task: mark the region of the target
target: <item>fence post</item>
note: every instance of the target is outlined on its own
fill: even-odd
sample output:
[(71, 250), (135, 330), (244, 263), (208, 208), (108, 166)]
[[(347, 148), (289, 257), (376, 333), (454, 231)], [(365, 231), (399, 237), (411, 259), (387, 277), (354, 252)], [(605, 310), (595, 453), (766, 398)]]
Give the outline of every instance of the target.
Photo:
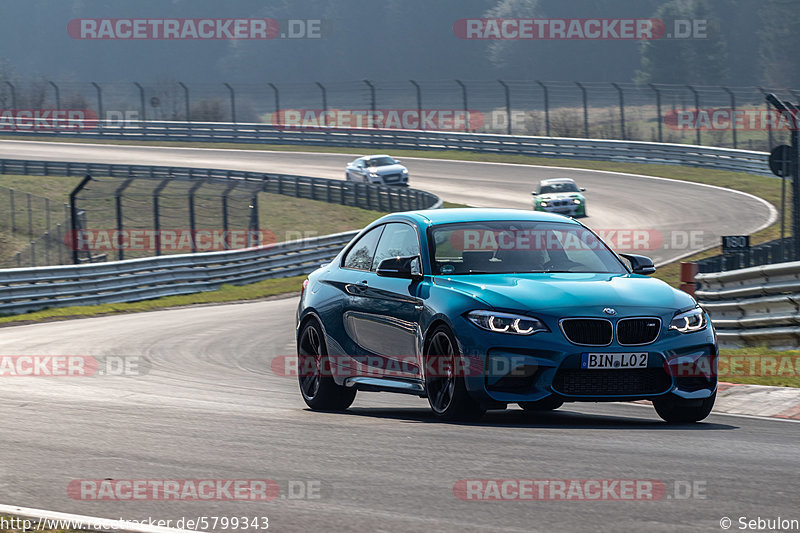
[(507, 121), (507, 134), (510, 135), (512, 134), (511, 118), (511, 114), (510, 91), (509, 86), (502, 80), (497, 80), (502, 86), (504, 90), (505, 101)]
[(735, 95), (733, 91), (727, 87), (722, 87), (723, 90), (727, 92), (730, 98), (732, 114), (731, 112), (731, 124), (733, 143), (733, 148), (736, 149), (737, 147), (737, 140), (736, 119), (735, 121), (736, 113), (736, 100)]
[(375, 85), (370, 81), (364, 78), (363, 82), (368, 86), (370, 93), (370, 106), (371, 112), (370, 119), (368, 123), (370, 127), (374, 127), (374, 121), (376, 113), (376, 102)]
[(10, 88), (12, 105), (12, 109), (16, 109), (17, 105), (16, 104), (16, 90), (14, 85), (9, 81), (4, 81), (5, 84)]
[(144, 89), (141, 84), (137, 82), (132, 82), (138, 89), (140, 97), (140, 107), (142, 127), (146, 127), (145, 125), (146, 121), (146, 117), (145, 96)]
[(50, 244), (49, 231), (45, 231), (44, 236), (44, 255), (45, 265), (50, 265), (49, 246)]
[(63, 260), (62, 247), (65, 243), (63, 241), (61, 224), (60, 223), (56, 225), (56, 236), (57, 240), (56, 243), (56, 247), (58, 251), (58, 264), (63, 264)]
[(95, 82), (90, 82), (94, 87), (96, 91), (97, 96), (98, 108), (98, 124), (102, 129), (103, 114), (103, 110), (102, 91), (100, 85)]
[(155, 254), (157, 256), (161, 255), (160, 216), (159, 195), (172, 179), (170, 177), (162, 180), (154, 190), (153, 193), (153, 215), (156, 247)]
[(414, 80), (409, 80), (411, 84), (415, 87), (417, 107), (418, 117), (418, 130), (424, 130), (423, 124), (422, 113), (422, 105), (421, 88), (419, 84)]
[(185, 119), (187, 122), (191, 122), (190, 107), (190, 96), (188, 86), (182, 82), (178, 81), (178, 85), (182, 88), (184, 93), (185, 115)]
[(10, 200), (11, 222), (11, 230), (13, 236), (16, 231), (16, 220), (15, 207), (14, 190), (9, 188)]
[(618, 92), (619, 96), (620, 120), (621, 132), (622, 140), (627, 140), (626, 132), (625, 127), (625, 119), (624, 96), (623, 89), (616, 83), (610, 83)]
[(231, 110), (231, 118), (233, 123), (236, 124), (237, 122), (236, 118), (235, 99), (235, 92), (233, 88), (229, 83), (226, 82), (222, 84), (228, 89), (229, 93), (230, 102)]
[[(455, 82), (460, 86), (462, 95), (462, 99), (463, 109), (465, 116), (468, 114), (468, 95), (466, 85), (460, 80), (456, 79)], [(468, 124), (465, 124), (465, 131), (469, 133), (469, 128)]]
[(69, 198), (69, 203), (71, 230), (70, 238), (72, 250), (73, 264), (79, 264), (78, 249), (78, 233), (79, 229), (77, 208), (76, 203), (77, 194), (81, 191), (92, 178), (88, 173), (73, 191), (72, 189)]
[(550, 137), (550, 127), (549, 104), (549, 94), (548, 87), (541, 81), (536, 80), (536, 83), (543, 89), (544, 103), (545, 116), (546, 136)]
[(274, 95), (274, 101), (276, 118), (279, 120), (278, 125), (282, 125), (283, 122), (281, 118), (280, 111), (280, 102), (279, 91), (275, 84), (271, 83), (267, 84), (272, 88)]
[(584, 86), (579, 82), (574, 82), (580, 89), (582, 93), (583, 106), (584, 114), (584, 122), (585, 138), (589, 138), (588, 108), (587, 92)]
[(196, 226), (195, 209), (194, 198), (196, 191), (205, 183), (201, 180), (199, 180), (190, 188), (188, 197), (189, 203), (190, 231), (192, 242), (192, 253), (197, 253), (196, 242)]
[(658, 120), (657, 119), (658, 129), (658, 142), (663, 142), (662, 131), (662, 121), (663, 123), (662, 114), (661, 91), (653, 84), (649, 82), (648, 86), (655, 92), (656, 96), (656, 100)]
[(53, 87), (55, 91), (56, 109), (59, 110), (61, 109), (60, 90), (57, 84), (52, 81), (48, 81), (48, 85), (49, 84)]
[(122, 194), (127, 187), (133, 182), (134, 178), (127, 178), (115, 191), (115, 206), (116, 210), (117, 232), (118, 260), (124, 260), (124, 253), (122, 239), (123, 225), (122, 202)]
[[(694, 96), (695, 106), (695, 117), (697, 117), (700, 111), (700, 104), (699, 93), (694, 87), (690, 85), (685, 86), (692, 92)], [(696, 129), (696, 144), (701, 146), (701, 131), (698, 126)]]
[(221, 197), (222, 205), (222, 212), (223, 230), (225, 237), (225, 249), (227, 250), (231, 248), (230, 242), (229, 229), (228, 206), (228, 198), (230, 193), (239, 183), (235, 181), (228, 185), (224, 190)]
[(250, 218), (250, 226), (248, 234), (248, 247), (257, 246), (260, 244), (260, 229), (259, 224), (258, 201), (258, 191), (256, 190), (252, 195), (249, 207), (251, 211)]
[(31, 265), (32, 267), (36, 267), (36, 256), (35, 251), (36, 249), (36, 245), (35, 241), (31, 241), (30, 243), (31, 257)]
[(322, 120), (323, 126), (327, 126), (327, 113), (328, 109), (327, 100), (326, 89), (323, 84), (318, 81), (314, 83), (320, 88), (322, 97), (322, 103), (323, 111)]
[(49, 231), (51, 223), (50, 210), (50, 199), (46, 197), (45, 200), (45, 221), (46, 219), (45, 226), (45, 231)]
[(30, 193), (26, 193), (27, 212), (28, 224), (28, 235), (33, 237), (32, 216), (32, 197)]

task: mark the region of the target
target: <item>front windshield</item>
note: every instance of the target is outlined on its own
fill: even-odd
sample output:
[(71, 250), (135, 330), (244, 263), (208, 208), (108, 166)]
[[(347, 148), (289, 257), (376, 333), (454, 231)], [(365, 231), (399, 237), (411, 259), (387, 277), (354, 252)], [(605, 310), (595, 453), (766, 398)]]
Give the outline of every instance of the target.
[(562, 182), (558, 183), (554, 183), (540, 186), (539, 194), (550, 194), (570, 192), (579, 192), (579, 190), (575, 183), (569, 182)]
[(433, 251), (433, 274), (438, 275), (532, 273), (553, 272), (592, 273), (627, 273), (619, 260), (594, 233), (581, 226), (569, 223), (522, 221), (485, 221), (481, 222), (468, 222), (435, 226), (431, 229), (431, 240)]
[(366, 160), (366, 166), (371, 167), (375, 167), (386, 166), (395, 164), (395, 161), (391, 157), (386, 156), (382, 157), (377, 157)]

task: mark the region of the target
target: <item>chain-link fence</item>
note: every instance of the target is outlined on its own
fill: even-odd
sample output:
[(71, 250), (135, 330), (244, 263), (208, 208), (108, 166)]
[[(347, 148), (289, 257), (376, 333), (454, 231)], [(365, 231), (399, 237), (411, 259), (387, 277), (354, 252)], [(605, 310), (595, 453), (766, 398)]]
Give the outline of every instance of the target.
[(4, 258), (0, 263), (4, 267), (27, 266), (34, 264), (60, 264), (57, 259), (59, 251), (55, 245), (65, 232), (68, 225), (69, 205), (52, 199), (27, 192), (0, 186), (0, 232), (3, 236), (0, 246), (0, 257)]
[[(113, 124), (158, 120), (270, 123), (290, 127), (375, 127), (432, 130), (444, 130), (685, 143), (762, 150), (786, 141), (786, 130), (770, 117), (764, 101), (765, 92), (775, 92), (796, 101), (800, 91), (774, 88), (583, 82), (436, 80), (371, 81), (249, 84), (209, 83), (185, 83), (178, 81), (98, 83), (35, 81), (0, 83), (0, 105), (6, 110), (50, 109), (84, 110)], [(15, 129), (3, 122), (0, 132)]]

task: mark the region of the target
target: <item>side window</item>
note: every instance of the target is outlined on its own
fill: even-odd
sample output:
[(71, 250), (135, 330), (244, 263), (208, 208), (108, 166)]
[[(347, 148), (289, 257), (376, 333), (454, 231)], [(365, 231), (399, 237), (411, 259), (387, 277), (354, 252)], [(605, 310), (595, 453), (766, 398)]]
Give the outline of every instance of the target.
[(402, 223), (391, 223), (387, 224), (379, 242), (375, 254), (372, 266), (372, 271), (376, 271), (378, 266), (382, 260), (392, 257), (403, 256), (417, 256), (420, 254), (419, 243), (416, 230), (410, 225)]
[(372, 229), (361, 237), (348, 252), (345, 257), (343, 263), (343, 267), (353, 269), (369, 271), (380, 235), (384, 228), (383, 225)]

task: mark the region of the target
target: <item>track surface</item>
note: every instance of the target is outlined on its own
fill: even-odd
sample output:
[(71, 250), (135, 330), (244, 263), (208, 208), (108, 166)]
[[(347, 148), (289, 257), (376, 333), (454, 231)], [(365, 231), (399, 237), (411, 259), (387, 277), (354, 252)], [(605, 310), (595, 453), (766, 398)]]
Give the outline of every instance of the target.
[[(267, 362), (274, 356), (293, 353), (291, 316), (297, 301), (285, 300), (186, 309), (0, 329), (0, 353), (142, 355), (151, 369), (145, 377), (41, 378), (6, 378), (0, 389), (0, 463), (0, 499), (18, 505), (106, 517), (174, 519), (200, 515), (268, 515), (274, 531), (657, 531), (716, 531), (721, 517), (797, 515), (796, 479), (800, 472), (800, 423), (716, 415), (699, 425), (670, 427), (660, 422), (650, 407), (616, 404), (582, 404), (530, 418), (519, 409), (489, 414), (479, 425), (435, 423), (423, 399), (376, 393), (360, 393), (353, 408), (345, 414), (322, 414), (305, 410), (294, 379), (274, 375)], [(70, 500), (65, 491), (71, 479), (153, 479), (274, 479), (284, 487), (289, 480), (319, 480), (322, 488), (320, 499), (304, 501), (277, 500), (269, 503), (89, 502)], [(665, 499), (649, 502), (463, 502), (453, 495), (453, 483), (466, 478), (605, 479), (657, 479), (673, 488), (675, 480), (704, 483), (706, 499)]]
[[(757, 198), (734, 191), (683, 182), (587, 170), (574, 170), (518, 165), (446, 161), (407, 157), (404, 161), (409, 168), (412, 186), (432, 192), (449, 201), (487, 207), (531, 208), (531, 193), (541, 179), (552, 177), (572, 177), (587, 190), (588, 218), (582, 220), (595, 230), (642, 230), (659, 233), (664, 243), (663, 247), (655, 236), (649, 241), (654, 249), (638, 250), (652, 257), (657, 265), (720, 243), (720, 235), (747, 234), (761, 228), (776, 215), (770, 206)], [(235, 150), (179, 148), (17, 141), (0, 141), (0, 158), (38, 159), (119, 164), (144, 164), (273, 172), (343, 179), (345, 165), (357, 156), (351, 155)]]
[[(348, 414), (321, 414), (305, 410), (294, 379), (278, 376), (269, 368), (272, 357), (294, 353), (293, 318), (296, 298), (281, 300), (175, 310), (0, 329), (0, 355), (35, 354), (121, 355), (143, 357), (146, 376), (130, 377), (56, 378), (5, 378), (0, 384), (0, 502), (103, 517), (174, 519), (199, 516), (268, 515), (274, 531), (688, 531), (718, 531), (721, 517), (798, 517), (796, 483), (800, 470), (800, 425), (790, 422), (716, 415), (695, 426), (667, 426), (649, 408), (630, 404), (572, 404), (554, 413), (530, 417), (518, 409), (489, 414), (480, 424), (435, 423), (423, 399), (362, 392)], [(721, 233), (751, 231), (766, 221), (770, 213), (760, 202), (734, 193), (660, 181), (586, 171), (579, 181), (591, 191), (589, 223), (596, 227), (651, 227), (659, 230), (700, 228)], [(338, 175), (348, 156), (115, 147), (2, 142), (0, 157), (65, 159), (267, 170), (330, 177)], [(269, 503), (215, 502), (89, 502), (70, 499), (66, 491), (71, 479), (275, 479), (285, 491), (290, 480), (320, 482), (320, 498), (307, 500), (280, 499)], [(460, 479), (653, 479), (665, 482), (670, 496), (653, 502), (473, 502), (456, 499), (452, 486)], [(541, 177), (576, 173), (517, 166), (408, 160), (415, 184), (454, 200), (480, 205), (528, 206), (530, 188)], [(678, 499), (673, 491), (687, 482), (705, 488), (705, 498)], [(635, 198), (646, 198), (645, 209), (631, 208)], [(667, 249), (662, 258), (679, 252)]]

